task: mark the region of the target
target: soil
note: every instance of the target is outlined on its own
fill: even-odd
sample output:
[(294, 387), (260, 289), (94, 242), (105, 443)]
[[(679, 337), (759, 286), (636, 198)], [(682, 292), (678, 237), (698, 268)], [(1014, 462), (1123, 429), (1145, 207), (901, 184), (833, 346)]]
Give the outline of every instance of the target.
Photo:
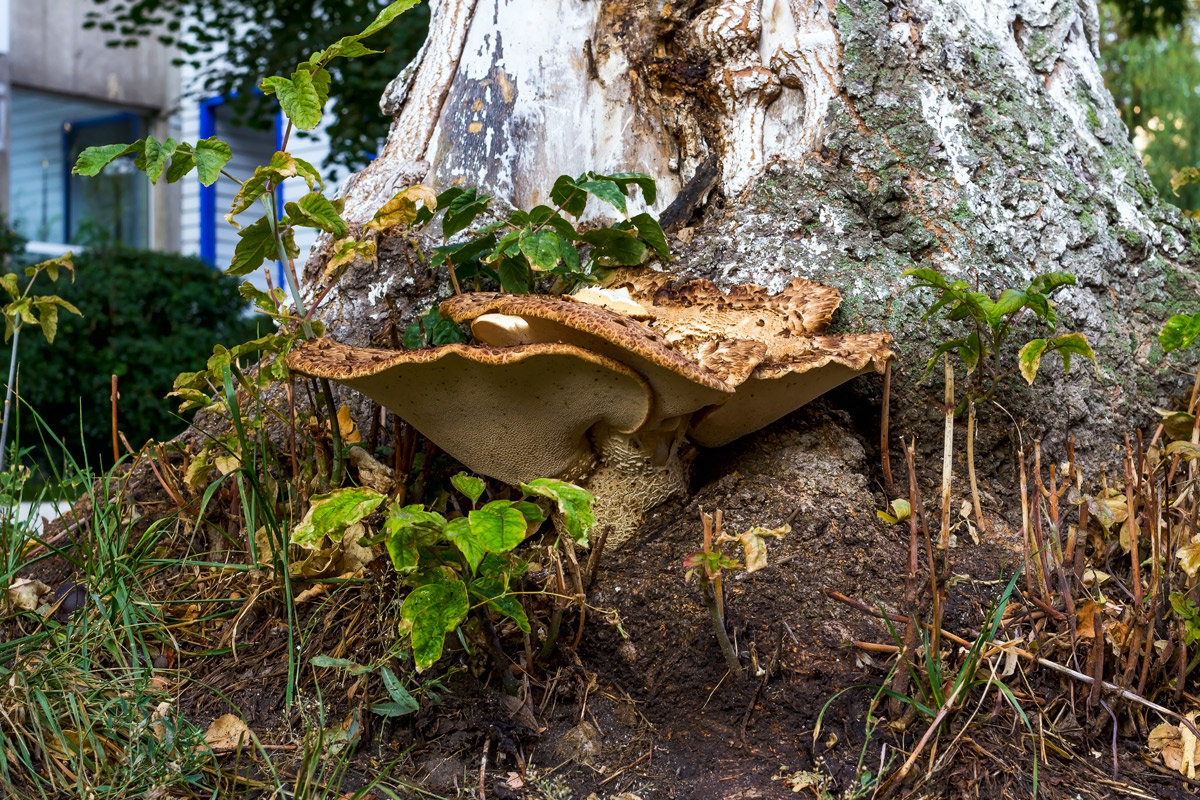
[[(894, 659), (884, 650), (896, 640), (875, 609), (904, 610), (909, 538), (907, 525), (887, 525), (875, 515), (884, 506), (874, 413), (841, 411), (836, 396), (730, 447), (698, 454), (691, 494), (655, 509), (637, 540), (601, 557), (581, 629), (577, 606), (568, 607), (555, 652), (522, 672), (545, 632), (546, 613), (538, 614), (531, 642), (510, 625), (499, 632), (522, 686), (517, 699), (504, 695), (482, 648), (469, 653), (451, 639), (417, 714), (385, 721), (365, 707), (381, 697), (379, 684), (320, 669), (298, 675), (298, 703), (286, 709), (288, 622), (269, 576), (237, 573), (213, 590), (239, 604), (237, 615), (183, 629), (179, 709), (199, 727), (232, 710), (276, 751), (287, 775), (304, 748), (295, 733), (318, 706), (315, 680), (330, 729), (351, 719), (361, 724), (360, 747), (347, 785), (362, 785), (389, 763), (423, 793), (456, 796), (545, 799), (872, 797), (871, 775), (895, 771), (927, 731), (927, 718), (904, 718), (905, 705), (871, 704)], [(900, 797), (986, 798), (1031, 796), (1036, 766), (1040, 798), (1193, 798), (1197, 785), (1157, 762), (1146, 750), (1146, 733), (1159, 720), (1108, 697), (1120, 725), (1099, 709), (1086, 710), (1086, 684), (1021, 661), (1003, 680), (1036, 727), (1033, 737), (997, 690), (973, 689), (914, 768)], [(328, 590), (301, 604), (292, 629), (303, 633), (302, 666), (318, 653), (368, 662), (395, 641), (397, 586), (386, 561), (368, 564), (367, 580)], [(991, 528), (976, 541), (957, 515), (943, 628), (972, 640), (1022, 557), (1020, 531), (996, 509), (988, 508)], [(768, 567), (753, 573), (732, 573), (725, 582), (726, 626), (749, 674), (737, 681), (727, 671), (699, 585), (685, 582), (684, 558), (701, 547), (700, 513), (719, 509), (727, 531), (790, 525), (790, 533), (768, 541)], [(161, 575), (159, 589), (169, 599), (180, 583), (178, 575)], [(64, 586), (70, 578), (49, 563), (44, 578)], [(942, 648), (953, 669), (961, 662), (962, 649)], [(176, 545), (188, 546), (188, 530), (180, 528)], [(939, 465), (921, 464), (923, 477)]]

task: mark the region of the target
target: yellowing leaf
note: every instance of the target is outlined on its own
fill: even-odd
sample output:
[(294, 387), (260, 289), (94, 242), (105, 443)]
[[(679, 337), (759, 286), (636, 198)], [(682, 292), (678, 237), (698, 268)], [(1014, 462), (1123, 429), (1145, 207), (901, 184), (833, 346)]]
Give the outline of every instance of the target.
[(351, 416), (349, 407), (346, 405), (342, 405), (337, 414), (337, 422), (339, 432), (344, 443), (348, 444), (361, 442), (361, 436), (354, 421)]
[(1194, 537), (1192, 542), (1178, 550), (1176, 556), (1179, 560), (1180, 567), (1191, 577), (1195, 577), (1200, 567), (1200, 536)]
[(226, 714), (214, 720), (205, 733), (205, 740), (214, 753), (229, 752), (250, 746), (255, 736), (242, 719), (233, 714)]
[(745, 571), (754, 572), (767, 566), (767, 560), (765, 538), (779, 538), (790, 532), (790, 525), (786, 525), (775, 529), (768, 529), (761, 527), (756, 527), (739, 535), (737, 538), (743, 549), (745, 561)]
[(416, 220), (418, 213), (417, 203), (421, 203), (431, 212), (437, 208), (436, 194), (429, 187), (422, 185), (414, 185), (399, 192), (381, 206), (367, 225), (367, 229), (385, 232), (393, 228), (411, 224)]
[(908, 500), (898, 498), (890, 502), (888, 511), (877, 511), (876, 514), (878, 518), (889, 524), (897, 524), (906, 520), (911, 516), (911, 505)]

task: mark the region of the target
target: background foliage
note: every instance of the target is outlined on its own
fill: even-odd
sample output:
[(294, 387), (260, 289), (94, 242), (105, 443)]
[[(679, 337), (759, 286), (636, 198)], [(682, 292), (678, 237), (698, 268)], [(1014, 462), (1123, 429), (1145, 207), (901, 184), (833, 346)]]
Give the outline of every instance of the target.
[[(110, 46), (132, 47), (150, 36), (180, 48), (180, 63), (189, 63), (201, 72), (201, 91), (207, 95), (221, 94), (229, 98), (237, 123), (265, 127), (274, 117), (278, 102), (256, 90), (263, 75), (288, 74), (312, 52), (341, 37), (361, 31), (387, 4), (387, 0), (93, 0), (98, 9), (90, 12), (87, 24), (111, 34)], [(328, 129), (331, 151), (326, 166), (340, 165), (356, 171), (376, 153), (390, 122), (379, 110), (379, 101), (388, 82), (397, 76), (423, 43), (428, 23), (428, 7), (423, 2), (371, 40), (371, 48), (385, 51), (381, 55), (335, 61), (329, 68), (333, 78)]]
[[(76, 255), (76, 282), (61, 281), (55, 291), (83, 311), (83, 318), (63, 314), (54, 345), (35, 335), (22, 340), (18, 386), (21, 397), (37, 410), (78, 459), (85, 455), (93, 466), (111, 464), (110, 375), (118, 374), (120, 427), (135, 448), (149, 438), (169, 439), (186, 425), (174, 414), (176, 403), (165, 398), (177, 374), (207, 360), (215, 343), (233, 344), (253, 337), (263, 320), (247, 317), (245, 300), (237, 293), (238, 280), (224, 275), (194, 257), (110, 247)], [(32, 418), (21, 408), (20, 442), (27, 446), (40, 441)]]
[(1200, 164), (1200, 137), (1197, 133), (1200, 116), (1200, 65), (1196, 27), (1200, 20), (1196, 8), (1184, 0), (1110, 0), (1101, 4), (1102, 27), (1102, 63), (1105, 79), (1132, 140), (1140, 147), (1149, 177), (1163, 198), (1187, 210), (1200, 210), (1200, 186), (1192, 185), (1180, 188), (1177, 196), (1171, 187), (1171, 178), (1179, 169)]

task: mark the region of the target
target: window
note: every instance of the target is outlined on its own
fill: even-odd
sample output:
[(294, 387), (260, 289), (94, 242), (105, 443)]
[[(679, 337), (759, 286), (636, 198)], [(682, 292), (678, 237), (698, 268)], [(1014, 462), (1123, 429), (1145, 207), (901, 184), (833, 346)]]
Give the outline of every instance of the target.
[(143, 136), (149, 119), (139, 112), (108, 105), (13, 88), (10, 115), (10, 207), (13, 226), (38, 249), (37, 245), (85, 244), (90, 241), (115, 241), (137, 246), (147, 246), (149, 227), (149, 190), (144, 179), (135, 174), (132, 158), (116, 161), (96, 178), (86, 179), (69, 174), (77, 154), (88, 146), (133, 141)]

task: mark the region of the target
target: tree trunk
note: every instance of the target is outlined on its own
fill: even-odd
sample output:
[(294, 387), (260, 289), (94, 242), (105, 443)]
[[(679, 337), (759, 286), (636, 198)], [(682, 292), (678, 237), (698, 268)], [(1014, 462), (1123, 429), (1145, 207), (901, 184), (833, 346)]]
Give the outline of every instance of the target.
[[(663, 269), (728, 285), (751, 282), (779, 290), (797, 275), (837, 287), (844, 298), (834, 329), (846, 332), (889, 330), (898, 356), (892, 388), (892, 453), (899, 458), (898, 435), (915, 435), (926, 453), (940, 448), (941, 390), (917, 382), (936, 342), (966, 333), (920, 321), (932, 297), (908, 291), (904, 270), (928, 266), (994, 294), (1047, 271), (1071, 271), (1080, 281), (1058, 292), (1060, 328), (1084, 332), (1095, 347), (1098, 367), (1077, 360), (1068, 378), (1054, 356), (1031, 391), (1012, 378), (997, 398), (1004, 408), (980, 407), (980, 471), (991, 524), (982, 547), (957, 557), (975, 559), (995, 541), (994, 560), (971, 562), (991, 579), (1012, 557), (1004, 530), (1020, 548), (1018, 484), (988, 482), (1000, 469), (1013, 476), (1017, 440), (1045, 439), (1052, 464), (1071, 433), (1087, 475), (1095, 480), (1128, 429), (1147, 423), (1184, 388), (1188, 378), (1167, 369), (1155, 334), (1169, 314), (1196, 310), (1200, 239), (1193, 223), (1155, 196), (1096, 66), (1098, 22), (1094, 0), (911, 0), (886, 4), (875, 0), (680, 0), (441, 0), (434, 5), (429, 42), (412, 67), (393, 82), (382, 103), (396, 118), (381, 156), (343, 188), (348, 215), (361, 223), (397, 190), (416, 182), (468, 185), (525, 209), (544, 200), (557, 174), (644, 171), (659, 181), (656, 207), (669, 231), (674, 259)], [(594, 603), (619, 610), (629, 640), (594, 622), (581, 652), (592, 667), (635, 691), (655, 725), (696, 727), (721, 675), (681, 668), (697, 645), (702, 612), (681, 581), (683, 558), (699, 546), (697, 512), (723, 509), (729, 531), (791, 523), (794, 531), (777, 547), (787, 565), (734, 585), (729, 622), (736, 643), (763, 658), (772, 641), (789, 642), (779, 668), (791, 676), (786, 696), (759, 712), (745, 737), (757, 694), (732, 701), (746, 741), (784, 763), (819, 749), (770, 731), (808, 730), (836, 687), (855, 683), (847, 641), (889, 638), (860, 614), (828, 599), (823, 588), (871, 599), (898, 595), (905, 556), (871, 512), (887, 503), (873, 488), (878, 440), (876, 380), (859, 378), (852, 390), (695, 462), (693, 492), (648, 519), (636, 550), (606, 554), (606, 568), (621, 579), (598, 582)], [(395, 244), (382, 247), (378, 271), (358, 265), (331, 295), (323, 313), (333, 336), (357, 344), (380, 339), (449, 289)], [(718, 756), (691, 756), (677, 743), (662, 769), (709, 771)], [(1017, 344), (1042, 333), (1022, 323)], [(309, 280), (320, 278), (320, 258), (312, 258)]]
[[(1073, 272), (1080, 284), (1059, 294), (1063, 330), (1082, 330), (1097, 348), (1098, 370), (1083, 362), (1064, 380), (1056, 363), (1044, 365), (1041, 388), (1002, 399), (1033, 435), (1058, 443), (1073, 428), (1082, 457), (1106, 458), (1114, 432), (1142, 422), (1184, 384), (1166, 373), (1154, 333), (1168, 314), (1194, 307), (1198, 241), (1193, 224), (1157, 198), (1129, 141), (1097, 67), (1098, 16), (1093, 2), (881, 2), (801, 0), (700, 2), (442, 0), (435, 4), (429, 41), (412, 66), (389, 86), (382, 105), (396, 117), (382, 155), (344, 188), (349, 216), (362, 221), (397, 190), (414, 182), (469, 185), (523, 208), (544, 201), (557, 174), (620, 170), (648, 172), (660, 182), (657, 206), (674, 234), (672, 271), (728, 283), (755, 282), (777, 290), (796, 275), (831, 284), (844, 294), (838, 330), (891, 330), (900, 356), (895, 430), (924, 430), (931, 415), (913, 383), (933, 342), (952, 333), (918, 324), (929, 297), (905, 291), (904, 269), (928, 265), (993, 292), (1049, 270)], [(437, 289), (427, 274), (384, 248), (378, 273), (349, 275), (325, 312), (334, 334), (361, 342), (390, 320), (399, 324)]]

